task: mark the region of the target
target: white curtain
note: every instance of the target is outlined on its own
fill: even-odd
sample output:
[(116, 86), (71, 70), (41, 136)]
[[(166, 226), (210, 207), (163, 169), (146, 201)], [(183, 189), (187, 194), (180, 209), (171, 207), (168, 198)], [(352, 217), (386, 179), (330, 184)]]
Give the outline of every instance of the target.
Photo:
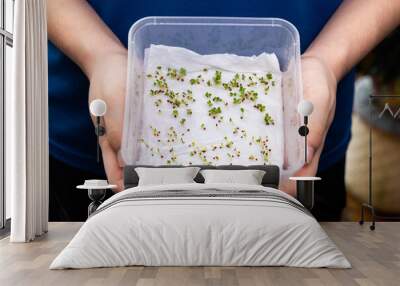
[(10, 242), (26, 242), (30, 241), (46, 232), (48, 227), (48, 151), (47, 66), (47, 33), (46, 10), (46, 0), (15, 0), (14, 49), (13, 91), (6, 101), (6, 187), (11, 189), (11, 233)]

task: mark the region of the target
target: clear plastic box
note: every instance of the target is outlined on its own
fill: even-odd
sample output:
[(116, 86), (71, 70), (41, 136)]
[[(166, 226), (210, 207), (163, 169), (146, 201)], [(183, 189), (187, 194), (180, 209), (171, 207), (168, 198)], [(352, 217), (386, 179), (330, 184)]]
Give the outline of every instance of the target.
[[(146, 78), (144, 67), (145, 51), (151, 45), (162, 45), (185, 48), (202, 55), (215, 54), (233, 54), (241, 56), (251, 56), (263, 53), (273, 53), (277, 56), (282, 74), (281, 85), (283, 109), (283, 150), (284, 154), (281, 166), (281, 174), (286, 177), (292, 174), (304, 164), (304, 141), (297, 132), (302, 120), (297, 111), (297, 106), (302, 98), (302, 88), (300, 64), (300, 41), (297, 29), (290, 23), (282, 19), (274, 18), (235, 18), (193, 17), (146, 17), (134, 23), (129, 32), (128, 47), (129, 54), (127, 92), (121, 153), (124, 164), (131, 165), (136, 164), (139, 157), (139, 139), (143, 131), (142, 120), (144, 85)], [(255, 161), (255, 165), (260, 163)]]

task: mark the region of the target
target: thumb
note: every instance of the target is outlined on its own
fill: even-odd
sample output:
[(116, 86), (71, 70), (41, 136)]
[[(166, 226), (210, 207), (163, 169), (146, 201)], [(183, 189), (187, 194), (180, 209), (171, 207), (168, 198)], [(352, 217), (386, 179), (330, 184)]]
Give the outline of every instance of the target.
[(113, 190), (116, 192), (119, 192), (123, 190), (123, 173), (122, 169), (119, 164), (118, 157), (116, 153), (112, 148), (110, 144), (107, 139), (101, 137), (100, 144), (102, 152), (103, 162), (108, 181), (111, 184), (117, 185), (117, 189)]
[(305, 99), (310, 101), (314, 106), (313, 112), (309, 117), (309, 134), (307, 138), (308, 144), (309, 161), (311, 161), (318, 152), (320, 148), (322, 148), (327, 132), (333, 119), (335, 108), (335, 102), (336, 86), (334, 77), (324, 65), (323, 63), (316, 59), (311, 58), (303, 59), (302, 65), (303, 87)]
[(309, 133), (307, 137), (307, 160), (308, 162), (312, 161), (316, 154), (320, 154), (322, 150), (327, 133), (333, 118), (333, 112), (322, 101), (308, 98), (314, 105), (314, 114), (310, 115), (308, 127), (309, 129)]

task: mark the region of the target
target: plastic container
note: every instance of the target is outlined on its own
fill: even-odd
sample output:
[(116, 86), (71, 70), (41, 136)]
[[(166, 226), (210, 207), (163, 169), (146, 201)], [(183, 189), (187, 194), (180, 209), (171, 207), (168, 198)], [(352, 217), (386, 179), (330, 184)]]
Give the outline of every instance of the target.
[[(128, 73), (128, 82), (121, 153), (124, 164), (132, 165), (137, 163), (139, 152), (138, 140), (143, 129), (142, 122), (142, 110), (144, 91), (144, 84), (146, 76), (144, 69), (145, 50), (152, 45), (162, 45), (185, 48), (202, 55), (227, 53), (242, 56), (251, 56), (263, 53), (273, 53), (277, 56), (282, 74), (281, 86), (282, 90), (283, 114), (284, 158), (281, 166), (281, 174), (286, 177), (292, 174), (304, 164), (304, 140), (298, 135), (298, 129), (301, 124), (301, 118), (296, 109), (299, 102), (302, 98), (302, 88), (300, 68), (300, 43), (298, 31), (292, 24), (284, 20), (276, 18), (225, 18), (203, 17), (146, 17), (134, 23), (129, 32), (128, 47), (129, 54)], [(260, 163), (254, 161), (255, 165)]]

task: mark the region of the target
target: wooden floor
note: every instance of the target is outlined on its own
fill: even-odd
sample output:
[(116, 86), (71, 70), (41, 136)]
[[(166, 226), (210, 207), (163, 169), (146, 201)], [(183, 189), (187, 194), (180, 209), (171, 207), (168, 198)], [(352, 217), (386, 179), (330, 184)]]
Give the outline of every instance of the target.
[(277, 285), (369, 285), (400, 285), (400, 223), (392, 222), (378, 223), (375, 231), (371, 232), (367, 225), (361, 226), (353, 222), (340, 222), (336, 223), (322, 223), (324, 228), (350, 261), (354, 268), (348, 270), (330, 269), (312, 269), (277, 267), (135, 267), (74, 270), (48, 270), (48, 266), (81, 226), (81, 223), (51, 223), (49, 233), (43, 237), (29, 244), (10, 244), (7, 238), (0, 241), (0, 286), (35, 285), (66, 285), (70, 286), (79, 285), (138, 285), (142, 286), (165, 285), (169, 286), (190, 285), (225, 285), (229, 286), (240, 285), (246, 286)]

